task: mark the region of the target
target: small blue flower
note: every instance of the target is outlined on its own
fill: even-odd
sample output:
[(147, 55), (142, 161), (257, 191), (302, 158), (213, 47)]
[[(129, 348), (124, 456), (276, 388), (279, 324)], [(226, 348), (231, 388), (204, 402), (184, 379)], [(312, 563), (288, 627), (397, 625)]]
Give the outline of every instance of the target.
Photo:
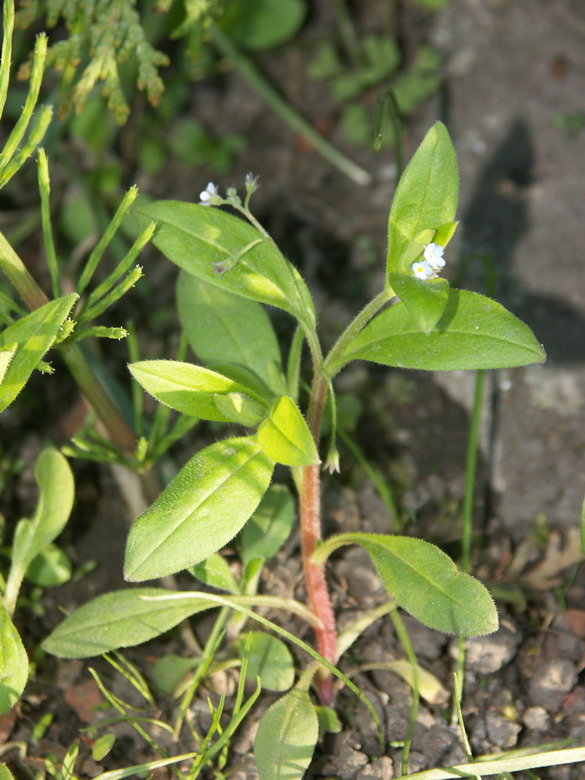
[(430, 243), (425, 246), (424, 253), (424, 259), (436, 274), (445, 266), (445, 261), (443, 257), (444, 249), (441, 245), (434, 243)]
[(421, 260), (413, 263), (411, 267), (415, 277), (422, 280), (427, 280), (435, 275), (433, 270), (429, 263), (425, 260)]
[(213, 182), (209, 182), (205, 190), (200, 193), (200, 205), (215, 205), (221, 203), (221, 198), (218, 193), (217, 187)]

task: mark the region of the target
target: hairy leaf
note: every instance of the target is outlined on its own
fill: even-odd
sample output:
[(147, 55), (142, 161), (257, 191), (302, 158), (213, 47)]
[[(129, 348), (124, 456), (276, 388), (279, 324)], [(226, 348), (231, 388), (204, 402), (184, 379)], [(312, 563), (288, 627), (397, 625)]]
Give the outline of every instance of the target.
[(430, 333), (421, 332), (418, 324), (403, 303), (399, 303), (376, 316), (349, 345), (337, 364), (330, 369), (333, 373), (349, 360), (363, 359), (386, 365), (404, 368), (431, 370), (487, 369), (521, 366), (544, 361), (546, 354), (529, 327), (493, 300), (474, 292), (451, 290), (447, 307), (441, 319)]
[(260, 425), (257, 432), (257, 439), (264, 452), (277, 462), (290, 466), (305, 466), (314, 464), (319, 462), (319, 456), (311, 433), (301, 413), (291, 397), (287, 396), (281, 396), (273, 403), (268, 416)]
[(289, 689), (294, 681), (294, 664), (292, 655), (283, 641), (264, 632), (249, 632), (239, 638), (238, 648), (240, 657), (248, 659), (247, 678), (254, 682), (257, 676), (261, 677), (262, 688), (274, 691), (284, 691)]
[(60, 657), (81, 658), (94, 656), (120, 648), (141, 644), (169, 630), (186, 618), (201, 611), (217, 606), (216, 602), (186, 597), (184, 601), (178, 599), (159, 601), (146, 598), (156, 596), (168, 596), (173, 591), (151, 587), (141, 587), (116, 591), (99, 596), (80, 607), (63, 621), (41, 645), (49, 653)]
[(262, 717), (255, 740), (254, 751), (260, 780), (300, 780), (311, 762), (318, 735), (318, 720), (316, 712), (307, 692), (303, 690), (293, 689), (269, 707)]
[(280, 308), (290, 313), (313, 331), (315, 327), (315, 313), (310, 293), (296, 269), (285, 259), (271, 240), (246, 222), (219, 209), (176, 201), (158, 201), (137, 209), (136, 214), (139, 220), (156, 221), (158, 226), (153, 242), (171, 261), (193, 275), (232, 293)]
[(24, 690), (28, 677), (28, 659), (21, 639), (1, 599), (0, 600), (0, 715), (11, 709), (17, 701)]
[(203, 561), (226, 544), (238, 533), (257, 507), (270, 482), (274, 463), (264, 453), (252, 437), (230, 439), (215, 443), (197, 453), (181, 470), (156, 500), (132, 525), (127, 543), (124, 570), (126, 580), (139, 581), (166, 576)]

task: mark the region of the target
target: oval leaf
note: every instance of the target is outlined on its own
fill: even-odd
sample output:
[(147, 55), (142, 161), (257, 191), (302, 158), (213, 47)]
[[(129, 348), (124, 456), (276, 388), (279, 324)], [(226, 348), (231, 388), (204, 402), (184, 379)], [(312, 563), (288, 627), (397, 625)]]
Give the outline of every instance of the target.
[(121, 590), (99, 596), (79, 608), (65, 619), (42, 643), (42, 648), (52, 655), (70, 658), (82, 658), (94, 656), (120, 648), (141, 644), (169, 630), (186, 618), (201, 611), (215, 607), (217, 603), (202, 598), (196, 599), (186, 597), (184, 601), (177, 599), (157, 601), (147, 597), (168, 596), (174, 592), (162, 588), (146, 587)]
[(264, 453), (253, 438), (244, 437), (225, 440), (214, 444), (200, 451), (186, 464), (158, 498), (132, 525), (128, 539), (125, 558), (125, 578), (132, 582), (161, 577), (178, 572), (202, 561), (225, 545), (238, 533), (257, 507), (270, 482), (274, 463)]
[(458, 175), (456, 154), (446, 127), (438, 121), (428, 132), (404, 171), (401, 177), (393, 199), (389, 216), (388, 235), (388, 272), (398, 271), (400, 258), (407, 246), (421, 231), (429, 229), (435, 230), (446, 223), (454, 220), (458, 197)]
[(275, 461), (291, 467), (311, 465), (320, 462), (315, 443), (310, 431), (300, 411), (290, 396), (281, 396), (273, 403), (268, 416), (260, 425), (257, 432), (257, 439), (260, 446), (266, 454)]
[(363, 546), (369, 554), (387, 590), (400, 606), (429, 628), (448, 633), (466, 636), (483, 635), (497, 630), (498, 618), (494, 602), (486, 588), (476, 579), (465, 573), (459, 572), (451, 559), (437, 547), (425, 541), (409, 537), (357, 533), (343, 535), (344, 543), (354, 543)]
[(295, 503), (289, 490), (283, 485), (273, 485), (267, 491), (257, 509), (242, 530), (240, 537), (242, 562), (246, 565), (255, 558), (268, 560), (274, 556), (289, 537), (295, 518)]
[(250, 632), (240, 638), (238, 645), (240, 657), (248, 659), (247, 678), (255, 683), (257, 675), (261, 678), (262, 688), (274, 691), (284, 691), (289, 689), (294, 681), (294, 664), (292, 655), (283, 641), (264, 632)]
[[(307, 287), (297, 271), (282, 255), (272, 241), (246, 222), (219, 209), (176, 201), (157, 201), (135, 210), (136, 217), (147, 224), (155, 220), (158, 226), (153, 242), (167, 258), (189, 273), (229, 292), (283, 309), (314, 331), (316, 321), (313, 303)], [(218, 274), (220, 268), (227, 269)]]
[(28, 659), (21, 638), (0, 598), (0, 716), (11, 709), (18, 700), (24, 689), (28, 678)]
[(238, 44), (249, 50), (256, 51), (282, 44), (296, 33), (300, 27), (307, 10), (305, 3), (300, 0), (232, 0), (226, 7), (225, 11), (221, 18), (221, 24), (230, 37)]
[(318, 718), (307, 691), (294, 689), (269, 707), (261, 719), (255, 741), (254, 750), (258, 773), (260, 780), (300, 780), (311, 762), (318, 735)]
[[(129, 369), (136, 381), (149, 393), (162, 403), (186, 415), (202, 419), (227, 422), (233, 419), (222, 413), (215, 402), (215, 395), (235, 393), (243, 393), (249, 396), (256, 396), (253, 391), (218, 373), (194, 364), (170, 360), (148, 360), (129, 364)], [(263, 400), (258, 398), (260, 404)]]
[(185, 271), (181, 271), (178, 278), (176, 296), (180, 321), (190, 346), (201, 361), (208, 366), (215, 363), (232, 363), (248, 369), (266, 382), (270, 379), (268, 366), (277, 367), (276, 375), (281, 379), (271, 388), (278, 393), (285, 392), (285, 384), (282, 376), (280, 348), (268, 314), (261, 304), (226, 291)]
[(35, 478), (39, 487), (39, 496), (35, 513), (31, 520), (24, 519), (19, 522), (15, 534), (12, 553), (12, 570), (23, 574), (35, 557), (61, 533), (69, 517), (72, 508), (74, 496), (74, 479), (66, 458), (54, 448), (47, 448), (40, 454), (35, 465)]
[(0, 333), (0, 351), (13, 352), (12, 357), (5, 369), (0, 386), (0, 413), (14, 400), (24, 386), (35, 368), (56, 339), (60, 328), (67, 318), (79, 295), (72, 293), (49, 302), (12, 324)]
[(477, 293), (467, 291), (451, 290), (447, 307), (443, 316), (433, 331), (427, 334), (420, 331), (417, 323), (403, 303), (399, 303), (376, 316), (348, 346), (340, 361), (329, 370), (334, 372), (349, 360), (363, 359), (394, 367), (430, 370), (489, 369), (520, 366), (544, 361), (546, 354), (529, 327), (496, 302)]

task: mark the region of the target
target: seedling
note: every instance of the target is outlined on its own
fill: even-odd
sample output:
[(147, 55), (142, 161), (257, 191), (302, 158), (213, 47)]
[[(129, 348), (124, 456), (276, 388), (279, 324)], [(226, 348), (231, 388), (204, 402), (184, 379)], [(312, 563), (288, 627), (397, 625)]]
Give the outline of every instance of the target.
[[(139, 208), (135, 214), (143, 225), (158, 223), (153, 242), (179, 268), (178, 308), (187, 338), (203, 365), (171, 360), (134, 361), (129, 368), (135, 380), (161, 403), (189, 417), (242, 426), (246, 433), (215, 442), (196, 453), (131, 528), (126, 548), (125, 578), (140, 583), (186, 570), (233, 595), (221, 597), (199, 592), (190, 594), (145, 587), (100, 596), (74, 613), (44, 642), (48, 651), (61, 656), (84, 657), (143, 642), (171, 628), (185, 617), (221, 604), (267, 624), (249, 608), (270, 598), (257, 595), (254, 571), (269, 556), (265, 549), (250, 554), (250, 528), (256, 525), (275, 551), (282, 542), (282, 524), (260, 522), (276, 464), (289, 466), (298, 497), (301, 549), (308, 605), (272, 599), (272, 605), (291, 609), (313, 625), (317, 651), (325, 668), (310, 667), (296, 686), (268, 710), (260, 725), (256, 746), (260, 777), (273, 778), (275, 744), (282, 762), (303, 743), (305, 750), (297, 764), (299, 778), (310, 760), (318, 732), (316, 710), (308, 691), (313, 680), (322, 705), (333, 703), (332, 671), (345, 644), (338, 639), (325, 573), (327, 557), (344, 545), (358, 544), (367, 551), (393, 601), (431, 628), (461, 636), (481, 635), (497, 629), (496, 609), (487, 589), (426, 540), (396, 535), (345, 533), (323, 540), (320, 525), (320, 478), (323, 464), (331, 471), (338, 470), (334, 378), (349, 362), (360, 359), (403, 369), (443, 370), (509, 367), (544, 361), (544, 351), (528, 327), (495, 301), (473, 292), (452, 289), (441, 273), (449, 255), (446, 249), (457, 225), (458, 172), (455, 153), (446, 128), (438, 122), (431, 128), (400, 179), (389, 215), (387, 263), (384, 288), (350, 323), (327, 355), (323, 354), (317, 332), (315, 307), (306, 284), (250, 211), (250, 200), (258, 185), (255, 177), (247, 176), (243, 202), (233, 187), (223, 196), (212, 183), (202, 193), (199, 205), (165, 200)], [(283, 309), (296, 321), (285, 364), (263, 304)], [(246, 565), (242, 580), (236, 583), (216, 553), (237, 538)], [(307, 344), (312, 370), (308, 400), (300, 393), (303, 344)], [(327, 404), (332, 425), (325, 452), (319, 434)], [(217, 207), (229, 206), (247, 221)]]

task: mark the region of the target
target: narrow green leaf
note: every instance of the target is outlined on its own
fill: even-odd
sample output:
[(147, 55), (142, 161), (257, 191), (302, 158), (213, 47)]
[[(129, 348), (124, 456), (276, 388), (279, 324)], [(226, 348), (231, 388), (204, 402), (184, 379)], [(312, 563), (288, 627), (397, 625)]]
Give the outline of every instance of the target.
[(387, 590), (400, 606), (429, 628), (457, 635), (474, 636), (487, 634), (496, 630), (498, 626), (497, 612), (493, 600), (485, 587), (477, 580), (465, 573), (459, 572), (451, 559), (437, 547), (425, 541), (409, 537), (354, 533), (338, 536), (339, 543), (345, 544), (354, 543), (363, 546), (369, 554)]
[(232, 421), (233, 417), (228, 416), (221, 411), (215, 401), (217, 395), (236, 393), (242, 393), (252, 398), (256, 397), (257, 402), (262, 406), (262, 399), (255, 396), (254, 391), (218, 373), (194, 364), (170, 360), (147, 360), (129, 364), (129, 370), (140, 385), (162, 403), (186, 415), (197, 418), (225, 422)]
[(435, 230), (446, 223), (454, 221), (458, 197), (458, 175), (456, 155), (447, 130), (442, 123), (436, 122), (428, 132), (401, 176), (390, 210), (388, 230), (388, 272), (397, 271), (400, 258), (407, 246), (421, 231), (429, 229)]
[(161, 588), (146, 587), (121, 590), (99, 596), (77, 609), (58, 626), (42, 644), (43, 649), (49, 653), (60, 657), (77, 658), (91, 657), (123, 647), (129, 647), (143, 643), (169, 630), (186, 618), (201, 611), (215, 607), (218, 603), (208, 601), (204, 598), (193, 599), (189, 597), (163, 601), (147, 600), (143, 597), (166, 596), (173, 592)]
[[(234, 294), (182, 270), (178, 278), (176, 293), (179, 318), (189, 344), (202, 363), (211, 366), (215, 363), (231, 363), (245, 367), (267, 382), (275, 393), (286, 393), (286, 386), (282, 375), (280, 347), (268, 314), (261, 304)], [(270, 365), (277, 367), (277, 374), (281, 379), (273, 384), (268, 381)]]
[(133, 524), (127, 542), (125, 562), (125, 578), (133, 582), (166, 576), (175, 573), (204, 560), (225, 545), (238, 533), (257, 507), (270, 482), (274, 463), (263, 452), (252, 437), (230, 439), (215, 443), (196, 454), (181, 470), (159, 497)]
[(422, 332), (404, 304), (400, 303), (384, 311), (372, 320), (349, 345), (337, 365), (336, 370), (352, 359), (363, 359), (394, 367), (430, 370), (488, 369), (520, 366), (544, 361), (546, 354), (529, 327), (493, 300), (469, 291), (451, 290), (446, 310), (434, 330), (427, 334)]
[(257, 440), (263, 451), (271, 458), (277, 462), (290, 466), (305, 466), (314, 464), (319, 462), (319, 456), (311, 433), (300, 411), (290, 396), (280, 396), (273, 404), (266, 419), (260, 425), (257, 432)]
[(300, 780), (311, 762), (318, 735), (318, 720), (316, 712), (307, 692), (303, 690), (294, 689), (273, 704), (262, 716), (255, 741), (254, 750), (258, 772), (260, 780)]
[(267, 491), (257, 509), (242, 530), (240, 537), (242, 562), (246, 565), (255, 558), (261, 558), (267, 561), (274, 556), (289, 537), (295, 518), (295, 503), (291, 494), (287, 487), (283, 485), (272, 485)]
[(294, 662), (290, 652), (282, 640), (263, 632), (250, 632), (239, 638), (238, 647), (240, 658), (248, 660), (247, 677), (250, 681), (255, 682), (257, 676), (261, 678), (262, 688), (274, 691), (284, 691), (289, 689), (294, 681)]
[(236, 594), (240, 592), (238, 585), (225, 558), (218, 553), (214, 553), (205, 560), (188, 569), (189, 573), (206, 584), (216, 588)]
[(0, 413), (4, 410), (14, 399), (22, 389), (35, 368), (56, 339), (60, 328), (65, 321), (78, 297), (72, 293), (45, 304), (6, 328), (0, 335), (0, 351), (6, 350), (11, 351), (16, 343), (16, 350), (5, 372), (0, 385)]
[[(271, 240), (246, 222), (219, 209), (176, 201), (158, 201), (137, 209), (135, 213), (138, 219), (146, 224), (153, 220), (159, 224), (153, 242), (167, 258), (189, 273), (229, 292), (283, 309), (305, 324), (310, 330), (314, 330), (316, 321), (313, 303), (307, 287), (297, 271), (282, 255)], [(222, 267), (228, 268), (222, 273)]]
[(58, 536), (64, 528), (72, 509), (74, 494), (74, 479), (67, 460), (61, 453), (52, 448), (47, 448), (38, 457), (35, 467), (35, 478), (39, 487), (39, 496), (35, 513), (31, 520), (24, 519), (19, 522), (15, 534), (12, 553), (12, 568), (25, 571), (34, 558)]
[(28, 659), (21, 639), (1, 599), (0, 600), (0, 715), (11, 709), (18, 700), (24, 689), (28, 678)]

